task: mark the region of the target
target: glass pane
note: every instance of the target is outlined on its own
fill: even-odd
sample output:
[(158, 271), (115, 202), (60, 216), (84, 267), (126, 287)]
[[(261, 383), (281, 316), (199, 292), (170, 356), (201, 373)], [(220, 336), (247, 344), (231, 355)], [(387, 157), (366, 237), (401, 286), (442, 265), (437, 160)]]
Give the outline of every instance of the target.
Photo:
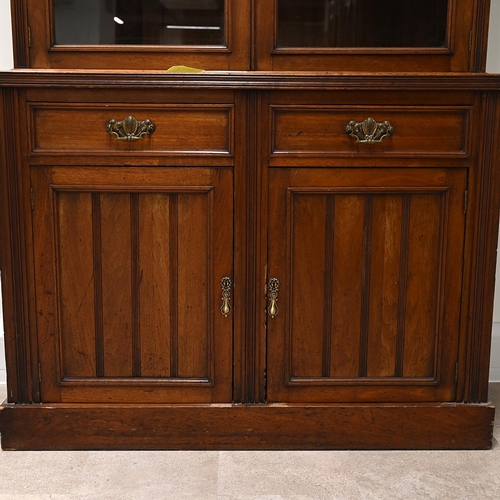
[(278, 47), (332, 48), (339, 47), (445, 47), (446, 43), (448, 0), (421, 0), (417, 1), (399, 0), (278, 0)]
[(139, 45), (206, 45), (225, 46), (224, 0), (54, 0), (55, 34), (55, 43), (62, 45), (91, 45), (114, 44)]

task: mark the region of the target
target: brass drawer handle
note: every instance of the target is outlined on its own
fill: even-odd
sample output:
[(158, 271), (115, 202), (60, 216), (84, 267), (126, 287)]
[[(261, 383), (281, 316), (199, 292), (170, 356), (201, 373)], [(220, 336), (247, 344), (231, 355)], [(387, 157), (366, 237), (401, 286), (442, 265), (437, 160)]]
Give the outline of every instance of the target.
[(123, 120), (119, 121), (115, 119), (111, 119), (106, 126), (106, 131), (111, 134), (116, 136), (118, 140), (132, 141), (140, 139), (147, 135), (151, 135), (155, 130), (156, 127), (152, 121), (148, 119), (139, 122), (134, 116), (128, 116)]
[(227, 318), (231, 312), (232, 308), (230, 304), (230, 294), (232, 286), (232, 280), (228, 277), (223, 277), (221, 281), (222, 295), (222, 301), (223, 303), (220, 309), (221, 313)]
[(379, 143), (386, 137), (393, 135), (394, 131), (394, 128), (388, 120), (381, 123), (376, 122), (373, 118), (369, 117), (362, 122), (357, 122), (353, 120), (348, 122), (345, 128), (347, 134), (356, 139), (356, 142), (368, 144)]
[(267, 310), (268, 314), (273, 318), (277, 316), (279, 310), (277, 306), (278, 296), (278, 291), (280, 284), (279, 280), (276, 278), (270, 278), (268, 284), (268, 292), (269, 306)]

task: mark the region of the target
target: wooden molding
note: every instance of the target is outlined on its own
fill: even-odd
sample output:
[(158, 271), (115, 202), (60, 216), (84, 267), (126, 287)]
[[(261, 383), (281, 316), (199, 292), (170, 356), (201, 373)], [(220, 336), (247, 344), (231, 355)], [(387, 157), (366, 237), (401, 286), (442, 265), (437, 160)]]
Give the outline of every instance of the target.
[(473, 23), (472, 34), (471, 59), (470, 66), (472, 72), (484, 72), (486, 68), (486, 61), (488, 41), (488, 31), (490, 12), (490, 0), (475, 0), (475, 10), (476, 14)]
[(138, 450), (142, 449), (225, 450), (277, 450), (432, 449), (491, 449), (494, 407), (490, 405), (440, 404), (417, 405), (271, 405), (151, 406), (129, 405), (124, 406), (102, 405), (35, 405), (25, 406), (5, 405), (0, 413), (0, 427), (3, 450)]
[(175, 74), (163, 72), (141, 71), (123, 71), (119, 72), (103, 70), (29, 70), (17, 69), (6, 72), (0, 72), (0, 87), (68, 87), (81, 88), (145, 89), (166, 88), (172, 90), (185, 88), (198, 89), (208, 89), (216, 87), (217, 90), (242, 89), (323, 90), (435, 90), (500, 90), (500, 75), (478, 73), (474, 74), (470, 73), (354, 73), (300, 72), (248, 72), (244, 71), (226, 72), (209, 72), (194, 74)]
[(11, 10), (12, 22), (13, 40), (14, 66), (17, 68), (30, 68), (28, 23), (27, 8), (27, 0), (11, 0)]

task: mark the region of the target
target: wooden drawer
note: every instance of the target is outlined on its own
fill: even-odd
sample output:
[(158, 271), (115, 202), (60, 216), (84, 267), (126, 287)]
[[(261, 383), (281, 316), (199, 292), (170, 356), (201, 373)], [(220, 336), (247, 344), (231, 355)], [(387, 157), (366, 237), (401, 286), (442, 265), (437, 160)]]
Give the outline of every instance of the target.
[[(229, 104), (164, 105), (86, 104), (58, 104), (32, 103), (31, 107), (31, 151), (35, 154), (76, 152), (80, 154), (119, 155), (130, 155), (135, 153), (161, 155), (232, 155), (233, 147), (233, 106)], [(139, 121), (150, 120), (154, 125), (154, 131), (151, 135), (145, 134), (141, 139), (131, 140), (118, 139), (115, 134), (108, 133), (106, 128), (110, 120), (122, 121), (131, 115)]]
[[(471, 107), (438, 107), (434, 106), (408, 107), (362, 106), (279, 105), (271, 107), (271, 156), (289, 155), (294, 156), (364, 156), (431, 157), (465, 157), (469, 155)], [(393, 133), (376, 143), (364, 143), (346, 133), (346, 125), (352, 121), (360, 123), (370, 117), (379, 123), (388, 122), (393, 126)]]

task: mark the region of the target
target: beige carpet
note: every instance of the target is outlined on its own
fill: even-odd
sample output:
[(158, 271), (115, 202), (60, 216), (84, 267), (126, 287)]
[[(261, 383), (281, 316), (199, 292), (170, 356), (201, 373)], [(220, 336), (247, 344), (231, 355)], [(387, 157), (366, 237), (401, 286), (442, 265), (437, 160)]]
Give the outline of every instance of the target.
[[(500, 419), (497, 414), (494, 445), (492, 451), (374, 452), (67, 452), (0, 452), (0, 500), (13, 499), (110, 499), (123, 500), (151, 499), (242, 500), (255, 499), (266, 500), (379, 499), (383, 500), (404, 499), (437, 499), (441, 500), (500, 499)], [(500, 408), (500, 383), (491, 385), (491, 400)], [(0, 390), (0, 399), (4, 399), (5, 389), (3, 385)]]

